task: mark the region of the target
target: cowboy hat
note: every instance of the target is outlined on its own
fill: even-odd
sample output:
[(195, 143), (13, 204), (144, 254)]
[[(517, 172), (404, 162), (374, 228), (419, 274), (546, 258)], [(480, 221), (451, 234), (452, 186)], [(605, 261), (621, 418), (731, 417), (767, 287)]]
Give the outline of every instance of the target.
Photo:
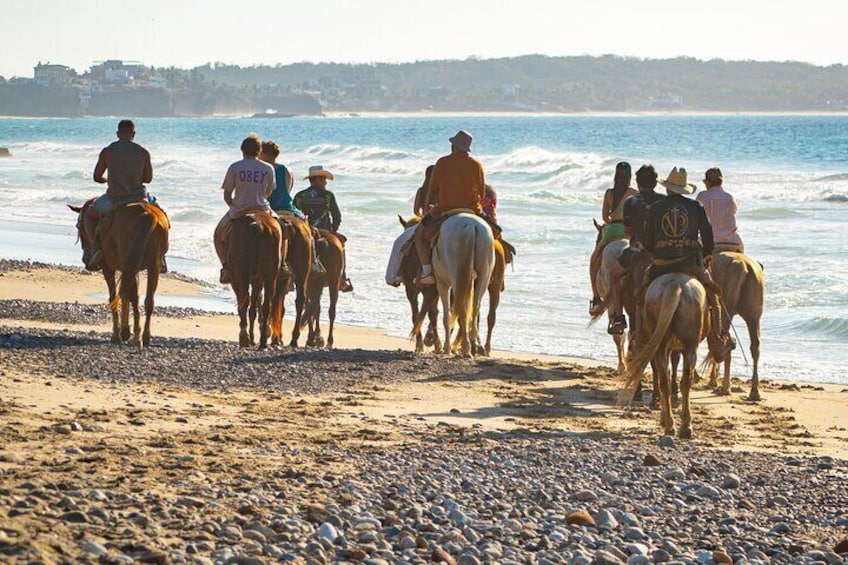
[(668, 191), (681, 195), (686, 195), (694, 193), (696, 189), (695, 185), (687, 182), (687, 172), (685, 168), (674, 167), (665, 179), (659, 180), (659, 184), (665, 187)]
[(334, 180), (333, 174), (329, 171), (324, 169), (322, 165), (309, 166), (309, 173), (307, 177), (304, 177), (304, 181), (314, 177), (321, 177), (325, 178), (329, 180)]
[(450, 143), (451, 142), (452, 146), (459, 150), (466, 152), (470, 152), (471, 142), (472, 144), (473, 139), (472, 135), (464, 130), (459, 130), (453, 137), (449, 138)]

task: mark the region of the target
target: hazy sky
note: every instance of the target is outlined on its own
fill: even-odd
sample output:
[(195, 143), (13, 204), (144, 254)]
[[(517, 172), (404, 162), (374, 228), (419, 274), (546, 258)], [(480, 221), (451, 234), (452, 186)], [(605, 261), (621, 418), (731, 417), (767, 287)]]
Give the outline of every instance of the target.
[(136, 60), (152, 66), (191, 67), (215, 61), (244, 65), (300, 62), (398, 62), (433, 59), (463, 59), (473, 55), (485, 58), (537, 53), (551, 55), (612, 54), (650, 58), (689, 56), (704, 59), (798, 60), (818, 64), (848, 63), (848, 41), (844, 40), (848, 10), (848, 0), (574, 0), (267, 0), (263, 3), (214, 0), (0, 0), (0, 76), (32, 76), (32, 67), (39, 61), (65, 64), (82, 72), (96, 60), (113, 59)]

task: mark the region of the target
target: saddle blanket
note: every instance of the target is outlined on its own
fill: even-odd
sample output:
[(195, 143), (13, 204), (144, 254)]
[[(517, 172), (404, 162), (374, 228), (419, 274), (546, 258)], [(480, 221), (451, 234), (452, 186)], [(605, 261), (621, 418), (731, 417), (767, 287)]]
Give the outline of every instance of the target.
[(393, 244), (388, 263), (385, 276), (386, 283), (393, 286), (396, 284), (400, 274), (401, 264), (404, 256), (402, 249), (412, 241), (417, 225), (413, 225), (405, 229), (398, 237)]

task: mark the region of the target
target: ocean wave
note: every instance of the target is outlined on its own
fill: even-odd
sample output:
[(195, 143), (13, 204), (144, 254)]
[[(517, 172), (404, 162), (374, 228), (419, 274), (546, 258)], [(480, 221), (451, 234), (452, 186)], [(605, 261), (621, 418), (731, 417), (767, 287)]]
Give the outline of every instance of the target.
[(848, 173), (840, 173), (836, 174), (828, 175), (814, 179), (814, 182), (821, 182), (844, 181), (848, 181)]
[(802, 217), (806, 215), (791, 208), (783, 208), (769, 207), (751, 210), (745, 214), (748, 218), (764, 220), (787, 218)]
[(410, 159), (417, 159), (421, 156), (412, 153), (397, 149), (386, 148), (377, 146), (361, 146), (357, 145), (349, 146), (345, 146), (334, 144), (319, 144), (307, 148), (306, 153), (312, 156), (333, 157), (346, 160), (366, 161), (373, 160), (390, 160), (392, 161)]
[(834, 202), (843, 203), (848, 202), (848, 194), (831, 194), (824, 197), (823, 200), (826, 202)]
[(805, 333), (827, 337), (841, 338), (848, 337), (848, 318), (840, 317), (819, 316), (805, 320), (794, 324), (794, 329)]
[(173, 222), (200, 223), (206, 223), (217, 220), (219, 219), (223, 212), (219, 214), (204, 210), (200, 208), (190, 208), (190, 209), (169, 213), (169, 217)]
[(19, 148), (21, 152), (42, 153), (65, 153), (70, 152), (77, 153), (81, 152), (86, 153), (98, 153), (102, 147), (87, 145), (83, 145), (67, 143), (61, 143), (46, 141), (38, 141), (36, 142), (26, 142), (13, 145), (12, 148)]

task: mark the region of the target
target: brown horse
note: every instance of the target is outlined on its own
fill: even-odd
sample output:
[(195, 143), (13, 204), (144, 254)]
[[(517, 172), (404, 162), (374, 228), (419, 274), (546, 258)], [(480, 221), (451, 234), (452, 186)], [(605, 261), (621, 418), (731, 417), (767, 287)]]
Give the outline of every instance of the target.
[(681, 349), (683, 356), (683, 370), (681, 380), (682, 402), (681, 427), (678, 434), (682, 438), (690, 438), (692, 434), (691, 426), (690, 393), (696, 360), (698, 345), (711, 329), (705, 288), (694, 277), (681, 273), (669, 273), (661, 276), (652, 281), (645, 294), (641, 333), (648, 340), (640, 345), (628, 367), (628, 381), (620, 396), (621, 401), (630, 403), (636, 384), (640, 381), (646, 365), (652, 361), (656, 371), (662, 398), (661, 403), (662, 413), (661, 422), (665, 434), (674, 434), (669, 367), (669, 357), (672, 349)]
[[(232, 279), (231, 285), (236, 296), (240, 328), (239, 343), (242, 348), (254, 344), (254, 325), (259, 308), (260, 348), (266, 348), (269, 334), (271, 304), (275, 296), (278, 275), (282, 259), (282, 231), (278, 220), (265, 212), (253, 212), (233, 220), (227, 259)], [(248, 305), (250, 309), (250, 319), (248, 324)]]
[(328, 349), (332, 349), (334, 341), (333, 335), (337, 301), (339, 293), (339, 284), (344, 263), (343, 255), (344, 249), (344, 242), (335, 234), (326, 230), (318, 230), (325, 241), (317, 246), (318, 256), (326, 272), (320, 275), (313, 275), (313, 279), (310, 284), (307, 306), (307, 312), (303, 320), (309, 327), (307, 346), (318, 347), (324, 347), (324, 340), (322, 336), (319, 323), (321, 308), (321, 300), (324, 286), (328, 287), (329, 301), (328, 315), (329, 319), (329, 327), (326, 345)]
[[(412, 322), (414, 327), (420, 311), (426, 311), (429, 321), (428, 330), (423, 338), (420, 326), (410, 337), (415, 339), (415, 353), (422, 353), (425, 346), (433, 346), (435, 353), (441, 353), (441, 343), (438, 337), (437, 325), (438, 311), (438, 294), (435, 285), (419, 285), (416, 281), (421, 268), (420, 261), (416, 252), (413, 250), (404, 256), (401, 262), (401, 275), (412, 314)], [(399, 214), (398, 219), (405, 229), (420, 223), (420, 217), (414, 216), (408, 220), (404, 220)], [(419, 310), (419, 294), (423, 300)]]
[(291, 286), (296, 290), (295, 309), (296, 315), (290, 346), (297, 348), (301, 329), (311, 277), (311, 269), (315, 257), (314, 242), (310, 225), (305, 220), (292, 216), (287, 215), (281, 218), (281, 223), (289, 226), (288, 248), (286, 259), (293, 273), (292, 277), (281, 275), (278, 281), (272, 312), (272, 345), (278, 345), (282, 343), (282, 323), (285, 310), (285, 297)]
[[(764, 273), (760, 264), (744, 254), (733, 252), (722, 252), (713, 255), (712, 268), (713, 277), (722, 289), (722, 298), (727, 311), (721, 316), (725, 330), (729, 329), (733, 317), (739, 315), (745, 322), (748, 329), (753, 366), (751, 389), (747, 400), (760, 401), (758, 368), (760, 341), (760, 322), (763, 311), (765, 287)], [(720, 394), (730, 394), (730, 375), (731, 355), (729, 351), (724, 360), (724, 372), (722, 386), (715, 391)], [(711, 371), (710, 386), (717, 387), (717, 366)]]
[[(103, 257), (103, 275), (109, 291), (109, 305), (112, 315), (112, 343), (120, 343), (130, 340), (129, 307), (133, 307), (133, 344), (138, 347), (148, 347), (150, 343), (150, 327), (154, 304), (154, 295), (157, 288), (163, 258), (168, 249), (169, 222), (164, 212), (156, 206), (143, 202), (137, 202), (118, 207), (113, 213), (111, 222), (107, 222), (100, 238)], [(79, 240), (84, 250), (91, 248), (93, 242), (88, 241), (88, 236), (83, 228), (83, 219), (87, 210), (94, 203), (92, 198), (81, 207), (69, 206), (78, 216), (77, 228)], [(138, 273), (142, 270), (147, 270), (147, 287), (144, 305), (145, 311), (145, 322), (143, 334), (140, 329), (140, 318), (138, 300)], [(116, 284), (116, 271), (120, 271), (120, 290)]]

